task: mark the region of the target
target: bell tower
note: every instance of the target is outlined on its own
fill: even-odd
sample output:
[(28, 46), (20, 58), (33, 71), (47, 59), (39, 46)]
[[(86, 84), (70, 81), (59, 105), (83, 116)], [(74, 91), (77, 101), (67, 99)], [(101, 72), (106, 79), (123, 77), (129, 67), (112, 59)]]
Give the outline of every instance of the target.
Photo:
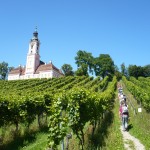
[(26, 68), (25, 73), (28, 74), (34, 74), (35, 72), (35, 71), (39, 65), (40, 63), (40, 57), (39, 52), (40, 42), (38, 38), (38, 34), (37, 29), (36, 27), (35, 30), (33, 33), (33, 38), (30, 40), (28, 53), (27, 55)]

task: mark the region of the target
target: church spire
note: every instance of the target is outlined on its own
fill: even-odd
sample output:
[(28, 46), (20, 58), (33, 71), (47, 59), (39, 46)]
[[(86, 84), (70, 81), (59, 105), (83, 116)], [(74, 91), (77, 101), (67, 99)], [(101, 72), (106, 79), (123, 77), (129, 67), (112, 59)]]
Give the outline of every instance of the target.
[(26, 73), (29, 74), (34, 74), (36, 69), (37, 69), (40, 63), (40, 57), (39, 52), (40, 42), (38, 38), (38, 35), (37, 28), (36, 26), (34, 33), (33, 31), (33, 36), (31, 40), (30, 39), (28, 54), (27, 54), (26, 69)]
[(33, 36), (32, 40), (38, 40), (38, 36), (37, 27), (37, 25), (34, 32), (33, 31)]

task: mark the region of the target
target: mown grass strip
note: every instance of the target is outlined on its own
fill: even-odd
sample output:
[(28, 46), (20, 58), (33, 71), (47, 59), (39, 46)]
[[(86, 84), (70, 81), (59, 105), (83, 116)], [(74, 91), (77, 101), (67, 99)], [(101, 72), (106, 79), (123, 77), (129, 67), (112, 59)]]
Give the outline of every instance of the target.
[(113, 115), (114, 115), (113, 120), (110, 127), (109, 126), (108, 133), (109, 133), (107, 138), (105, 138), (105, 140), (106, 146), (105, 146), (101, 149), (106, 150), (124, 150), (124, 146), (123, 139), (120, 129), (121, 121), (120, 123), (119, 112), (119, 101), (116, 93), (116, 98), (114, 103), (114, 107), (112, 111)]

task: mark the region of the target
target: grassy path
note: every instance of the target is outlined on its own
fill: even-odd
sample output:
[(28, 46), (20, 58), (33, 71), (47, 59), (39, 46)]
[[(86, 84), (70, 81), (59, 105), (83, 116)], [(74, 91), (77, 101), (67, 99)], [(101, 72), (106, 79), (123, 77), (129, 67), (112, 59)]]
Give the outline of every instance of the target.
[(117, 92), (116, 91), (116, 95), (114, 103), (114, 107), (112, 111), (113, 116), (113, 120), (111, 125), (108, 129), (108, 137), (105, 138), (105, 141), (106, 145), (102, 147), (102, 150), (104, 149), (105, 150), (124, 150), (124, 146), (123, 139), (120, 129), (121, 121), (120, 123), (119, 114), (119, 105)]
[(23, 148), (20, 148), (20, 150), (44, 150), (47, 144), (47, 138), (48, 134), (44, 133), (40, 133), (36, 135), (36, 141), (32, 143), (31, 142), (28, 146), (24, 146)]

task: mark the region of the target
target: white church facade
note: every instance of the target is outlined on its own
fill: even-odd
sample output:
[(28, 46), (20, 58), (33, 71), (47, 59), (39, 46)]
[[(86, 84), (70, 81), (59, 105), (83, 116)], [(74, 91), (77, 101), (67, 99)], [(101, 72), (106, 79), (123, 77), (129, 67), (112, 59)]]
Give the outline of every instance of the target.
[(21, 66), (10, 71), (8, 75), (8, 80), (14, 80), (25, 79), (42, 78), (52, 78), (56, 77), (56, 78), (64, 76), (61, 70), (56, 67), (50, 62), (47, 64), (40, 60), (39, 47), (40, 49), (40, 42), (38, 38), (38, 33), (36, 29), (35, 32), (33, 34), (33, 38), (30, 40), (28, 53), (27, 56), (26, 65), (25, 67)]

